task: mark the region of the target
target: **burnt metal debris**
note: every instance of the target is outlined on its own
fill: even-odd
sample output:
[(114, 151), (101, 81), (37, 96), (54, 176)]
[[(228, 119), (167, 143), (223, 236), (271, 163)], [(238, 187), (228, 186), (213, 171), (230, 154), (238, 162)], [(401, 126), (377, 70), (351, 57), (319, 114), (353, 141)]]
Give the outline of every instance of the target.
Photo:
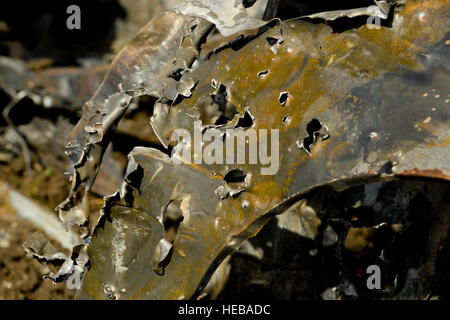
[[(67, 229), (77, 230), (81, 239), (56, 273), (49, 276), (57, 281), (66, 280), (76, 268), (83, 276), (77, 299), (165, 299), (226, 298), (258, 290), (279, 298), (355, 299), (360, 298), (431, 298), (448, 296), (448, 232), (449, 228), (448, 183), (450, 179), (449, 116), (450, 2), (442, 0), (375, 1), (363, 7), (310, 11), (299, 5), (297, 18), (284, 19), (280, 14), (290, 1), (259, 0), (253, 8), (246, 2), (186, 1), (177, 1), (174, 11), (163, 11), (143, 27), (115, 56), (96, 91), (83, 89), (105, 71), (77, 70), (65, 77), (77, 77), (74, 95), (51, 90), (55, 72), (35, 73), (18, 61), (0, 60), (3, 81), (13, 93), (50, 97), (52, 102), (69, 97), (72, 108), (84, 102), (81, 119), (73, 129), (66, 146), (71, 184), (70, 196), (58, 206), (59, 216)], [(172, 150), (182, 141), (171, 140), (175, 130), (182, 129), (194, 135), (200, 120), (202, 130), (214, 128), (226, 142), (228, 129), (279, 130), (279, 171), (273, 175), (261, 175), (264, 164), (197, 164), (175, 161)], [(105, 196), (102, 209), (92, 208), (89, 196), (99, 171), (109, 155), (104, 153), (116, 134), (116, 128), (137, 99), (153, 100), (149, 122), (155, 136), (153, 146), (136, 146), (129, 152), (124, 178), (118, 191)], [(364, 283), (365, 266), (377, 263), (385, 269), (384, 288), (371, 296)], [(247, 263), (255, 265), (256, 281), (245, 283), (249, 270), (239, 273)], [(382, 19), (381, 26), (360, 25), (360, 17), (367, 21), (368, 15)], [(44, 82), (45, 95), (30, 86), (29, 80)], [(34, 249), (32, 240), (27, 249), (41, 260), (46, 256)], [(401, 250), (410, 241), (417, 249)], [(330, 274), (317, 281), (319, 272)]]

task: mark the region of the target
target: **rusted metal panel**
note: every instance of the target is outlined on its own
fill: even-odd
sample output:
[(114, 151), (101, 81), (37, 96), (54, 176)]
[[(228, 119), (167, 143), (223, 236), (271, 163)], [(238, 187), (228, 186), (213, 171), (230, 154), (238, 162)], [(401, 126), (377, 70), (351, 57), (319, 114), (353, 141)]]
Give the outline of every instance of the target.
[[(341, 190), (360, 184), (408, 178), (430, 178), (448, 181), (448, 82), (448, 53), (449, 5), (447, 1), (408, 1), (404, 9), (394, 15), (391, 28), (370, 29), (366, 26), (336, 34), (326, 25), (300, 21), (281, 22), (236, 50), (230, 47), (218, 50), (178, 80), (193, 79), (196, 84), (191, 96), (176, 103), (161, 100), (152, 124), (162, 143), (171, 143), (170, 136), (175, 129), (182, 128), (194, 134), (196, 119), (221, 131), (235, 127), (248, 111), (251, 118), (251, 129), (280, 129), (279, 170), (276, 175), (261, 175), (261, 165), (176, 164), (171, 157), (155, 149), (135, 148), (129, 156), (129, 164), (121, 191), (106, 200), (102, 218), (93, 235), (87, 249), (90, 259), (90, 269), (86, 272), (78, 298), (111, 298), (184, 299), (197, 296), (221, 261), (249, 238), (257, 234), (262, 227), (276, 215), (284, 212), (294, 203), (321, 189)], [(204, 115), (204, 98), (219, 94), (221, 84), (226, 92), (225, 99), (236, 108), (237, 114), (225, 123), (217, 124)], [(173, 243), (164, 238), (164, 212), (172, 201), (179, 202), (183, 218)], [(244, 173), (243, 188), (239, 190), (226, 181), (227, 174), (234, 170)], [(92, 179), (91, 172), (83, 178)]]

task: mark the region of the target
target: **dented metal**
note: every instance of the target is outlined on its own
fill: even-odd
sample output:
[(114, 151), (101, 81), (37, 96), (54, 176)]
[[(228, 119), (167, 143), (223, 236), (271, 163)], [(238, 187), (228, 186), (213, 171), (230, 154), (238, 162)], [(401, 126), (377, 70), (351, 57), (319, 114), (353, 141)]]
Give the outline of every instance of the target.
[[(134, 97), (148, 95), (168, 101), (176, 100), (178, 93), (176, 88), (177, 82), (173, 77), (176, 73), (187, 72), (197, 53), (197, 47), (209, 28), (209, 24), (197, 19), (193, 19), (167, 12), (161, 14), (146, 25), (141, 30), (118, 54), (107, 73), (104, 80), (92, 98), (85, 104), (83, 116), (72, 132), (66, 148), (67, 154), (71, 161), (72, 191), (66, 201), (59, 206), (60, 216), (68, 229), (74, 224), (82, 225), (88, 222), (90, 211), (87, 201), (87, 193), (92, 187), (99, 168), (103, 154), (109, 143), (109, 138)], [(180, 94), (189, 95), (186, 91), (193, 87), (192, 80), (178, 82), (187, 85)], [(83, 199), (80, 204), (74, 204), (75, 199), (81, 191)]]
[[(362, 184), (407, 179), (431, 179), (448, 182), (450, 169), (448, 165), (448, 83), (449, 49), (447, 36), (449, 28), (449, 3), (445, 1), (408, 1), (402, 11), (394, 13), (392, 26), (374, 30), (366, 26), (335, 33), (326, 24), (316, 24), (300, 19), (267, 26), (259, 35), (238, 40), (239, 50), (228, 45), (211, 53), (201, 53), (201, 45), (211, 28), (210, 22), (173, 13), (165, 13), (151, 21), (116, 57), (98, 91), (85, 105), (83, 117), (73, 132), (67, 151), (72, 163), (72, 192), (60, 208), (60, 217), (68, 228), (79, 225), (86, 244), (78, 246), (75, 257), (67, 259), (61, 273), (66, 276), (73, 265), (81, 266), (85, 273), (77, 298), (83, 299), (186, 299), (199, 297), (213, 274), (222, 261), (258, 232), (277, 215), (290, 213), (278, 221), (306, 238), (315, 239), (320, 222), (315, 210), (301, 201), (316, 192), (329, 190), (340, 191)], [(198, 120), (222, 132), (230, 128), (280, 130), (280, 167), (276, 175), (260, 175), (260, 164), (199, 164), (175, 161), (169, 154), (153, 148), (137, 147), (129, 154), (128, 165), (120, 191), (106, 198), (98, 221), (89, 221), (90, 212), (86, 197), (94, 182), (103, 154), (116, 125), (134, 97), (149, 95), (158, 98), (150, 124), (165, 148), (181, 143), (170, 139), (174, 130), (181, 128), (193, 134)], [(172, 202), (178, 203), (181, 214), (175, 234), (169, 238), (164, 220), (165, 211)], [(323, 246), (332, 246), (338, 241), (337, 232), (327, 225)], [(240, 180), (227, 181), (230, 172), (239, 172)], [(290, 215), (300, 215), (299, 221), (289, 223)], [(261, 27), (260, 23), (244, 27), (249, 28)], [(247, 115), (249, 125), (241, 124)], [(388, 5), (380, 0), (377, 5)]]

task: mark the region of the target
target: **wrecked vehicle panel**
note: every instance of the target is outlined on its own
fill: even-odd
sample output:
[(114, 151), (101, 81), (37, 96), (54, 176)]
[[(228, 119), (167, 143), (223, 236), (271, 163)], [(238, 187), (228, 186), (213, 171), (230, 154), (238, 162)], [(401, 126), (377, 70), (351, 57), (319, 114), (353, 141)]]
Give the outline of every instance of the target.
[[(101, 218), (87, 247), (90, 265), (84, 276), (78, 298), (107, 299), (189, 299), (199, 296), (214, 271), (225, 257), (237, 250), (244, 241), (254, 236), (275, 216), (284, 212), (294, 204), (320, 190), (340, 191), (357, 185), (406, 179), (428, 179), (448, 182), (450, 172), (446, 159), (448, 155), (448, 48), (447, 39), (449, 6), (446, 1), (408, 1), (402, 11), (394, 14), (391, 28), (371, 29), (365, 26), (335, 34), (330, 26), (299, 20), (281, 22), (247, 43), (244, 38), (241, 49), (225, 48), (214, 53), (190, 72), (181, 75), (179, 82), (192, 79), (196, 84), (189, 97), (175, 101), (162, 95), (151, 123), (162, 144), (175, 146), (181, 142), (170, 140), (174, 131), (180, 127), (193, 135), (200, 129), (197, 120), (222, 132), (229, 128), (279, 130), (279, 164), (275, 175), (263, 175), (260, 170), (265, 165), (176, 163), (175, 158), (155, 149), (137, 147), (130, 153), (127, 171), (120, 191), (105, 200)], [(166, 238), (165, 211), (172, 202), (178, 203), (182, 219), (178, 224), (175, 238)], [(215, 105), (220, 112), (227, 103), (235, 107), (236, 113), (219, 123), (205, 113), (202, 107)], [(110, 86), (107, 79), (98, 92), (109, 92), (113, 107), (109, 110), (116, 121), (114, 106), (128, 93)], [(92, 181), (96, 172), (81, 173), (86, 165), (77, 154), (75, 182), (72, 192), (76, 191), (80, 181)], [(205, 104), (204, 98), (217, 96), (221, 93), (226, 102), (215, 99)], [(134, 79), (123, 85), (126, 90), (136, 90)], [(94, 153), (94, 164), (101, 161), (100, 153)], [(238, 124), (247, 112), (250, 120)], [(84, 143), (101, 143), (101, 134), (99, 139)], [(85, 224), (86, 216), (76, 223)]]
[[(161, 14), (142, 29), (130, 43), (121, 50), (108, 71), (103, 82), (94, 95), (84, 106), (83, 116), (71, 133), (66, 149), (67, 154), (71, 161), (72, 191), (66, 201), (59, 206), (61, 218), (69, 228), (74, 224), (82, 225), (89, 219), (89, 209), (87, 203), (86, 192), (90, 190), (95, 180), (104, 151), (109, 143), (108, 135), (112, 134), (120, 119), (126, 111), (133, 98), (144, 94), (171, 100), (176, 100), (178, 94), (174, 90), (175, 80), (170, 76), (195, 58), (196, 51), (195, 47), (210, 25), (194, 20), (189, 22), (187, 18), (169, 12)], [(73, 202), (77, 196), (77, 191), (84, 194), (82, 203), (76, 207)], [(185, 81), (190, 89), (193, 85), (192, 81)], [(184, 50), (178, 54), (180, 42)], [(152, 62), (163, 59), (168, 59), (156, 64)], [(173, 61), (177, 61), (181, 66), (174, 65)], [(199, 24), (198, 28), (189, 28)], [(169, 59), (165, 54), (170, 53)]]
[[(36, 275), (62, 283), (58, 287), (79, 299), (351, 299), (444, 299), (449, 296), (449, 129), (449, 2), (442, 0), (375, 1), (193, 0), (91, 1), (82, 8), (83, 29), (50, 33), (61, 21), (64, 3), (47, 10), (40, 4), (31, 7), (37, 16), (27, 19), (0, 16), (0, 54), (0, 81), (0, 225), (0, 252), (0, 275), (6, 279), (0, 288), (0, 298), (13, 296), (4, 292), (12, 269), (30, 270), (28, 263), (15, 258), (18, 249), (42, 263), (29, 277)], [(367, 286), (367, 267), (375, 265), (382, 269), (382, 287), (374, 291)], [(35, 285), (23, 286), (17, 281), (17, 296), (38, 297)], [(39, 19), (45, 12), (48, 25)], [(15, 250), (4, 249), (20, 243)], [(37, 31), (24, 36), (30, 28)]]

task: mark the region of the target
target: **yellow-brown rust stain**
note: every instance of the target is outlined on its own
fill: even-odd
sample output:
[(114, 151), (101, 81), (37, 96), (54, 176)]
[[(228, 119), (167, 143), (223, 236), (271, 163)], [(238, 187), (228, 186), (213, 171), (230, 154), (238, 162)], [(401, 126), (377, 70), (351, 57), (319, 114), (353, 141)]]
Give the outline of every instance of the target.
[(426, 143), (426, 147), (445, 147), (450, 146), (450, 136), (448, 136), (441, 142), (432, 142)]

